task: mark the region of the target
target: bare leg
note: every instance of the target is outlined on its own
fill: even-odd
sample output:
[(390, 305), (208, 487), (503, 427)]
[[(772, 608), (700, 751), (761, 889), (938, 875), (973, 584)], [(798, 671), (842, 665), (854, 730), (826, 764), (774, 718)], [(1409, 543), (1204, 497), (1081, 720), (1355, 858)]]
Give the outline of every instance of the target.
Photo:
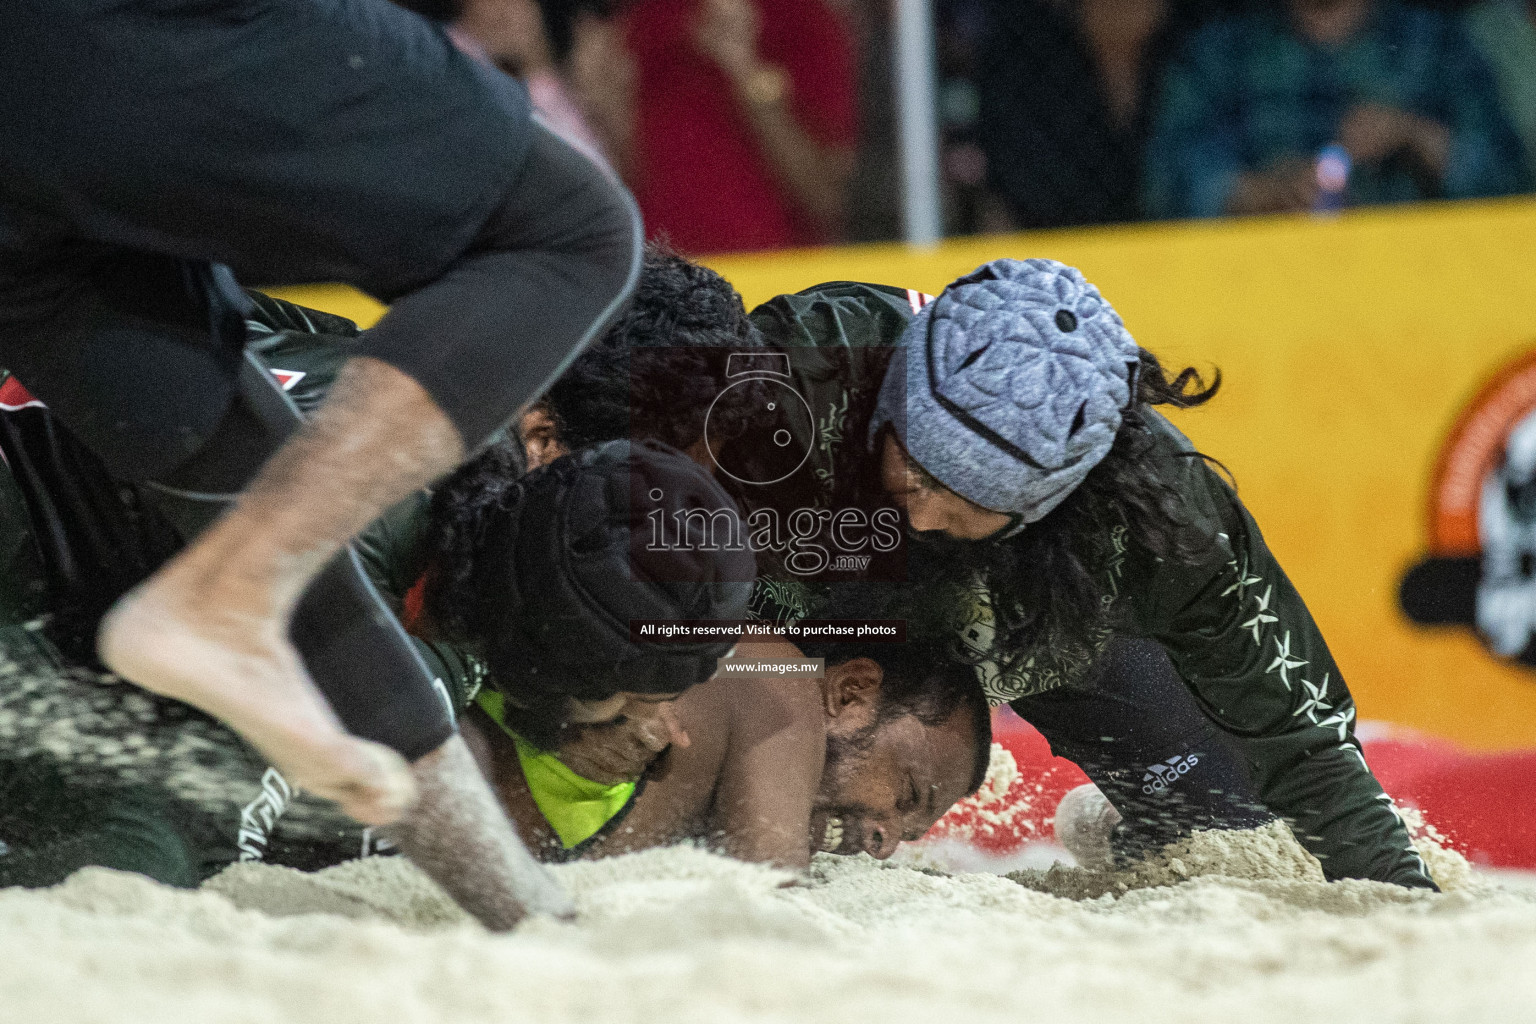
[(510, 930), (528, 913), (543, 913), (565, 918), (574, 916), (574, 905), (544, 867), (535, 860), (518, 837), (460, 735), (455, 735), (436, 750), (411, 765), (422, 798), (389, 833), (407, 857), (437, 882), (464, 909), (492, 931)]
[(400, 756), (388, 748), (349, 735), (307, 675), (287, 633), (292, 612), (308, 584), (340, 548), (387, 507), (460, 463), (465, 448), (454, 426), (415, 380), (385, 362), (360, 356), (345, 364), (321, 409), (266, 464), (231, 510), (145, 583), (124, 597), (104, 620), (97, 640), (102, 661), (120, 675), (153, 691), (191, 704), (226, 722), (305, 790), (336, 801), (352, 816), (371, 825), (396, 821), (415, 796), (411, 775)]

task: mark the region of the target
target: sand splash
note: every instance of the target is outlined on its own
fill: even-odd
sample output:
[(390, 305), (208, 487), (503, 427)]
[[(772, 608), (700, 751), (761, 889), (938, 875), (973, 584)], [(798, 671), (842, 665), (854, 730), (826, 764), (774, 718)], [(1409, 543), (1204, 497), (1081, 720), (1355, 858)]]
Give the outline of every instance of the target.
[(805, 880), (682, 847), (555, 869), (581, 908), (578, 924), (533, 921), (511, 936), (491, 937), (469, 923), (426, 878), (399, 859), (371, 859), (312, 875), (259, 865), (233, 868), (196, 893), (173, 891), (132, 876), (92, 868), (50, 891), (0, 890), (0, 1006), (5, 1020), (75, 1024), (380, 1022), (699, 1022), (994, 1021), (1283, 1022), (1346, 1019), (1352, 1022), (1527, 1019), (1536, 994), (1536, 895), (1477, 881), (1440, 896), (1364, 882), (1324, 884), (1309, 857), (1281, 830), (1191, 840), (1159, 866), (1118, 873), (1116, 891), (1081, 900), (1052, 895), (1087, 883), (1063, 871), (1014, 880), (992, 875), (949, 875), (855, 858), (820, 857)]
[(22, 626), (0, 626), (0, 750), (15, 761), (42, 760), (81, 785), (153, 785), (202, 807), (220, 809), (249, 800), (253, 781), (266, 765), (228, 729), (196, 709), (124, 682), (119, 678), (64, 662), (43, 635), (42, 621)]

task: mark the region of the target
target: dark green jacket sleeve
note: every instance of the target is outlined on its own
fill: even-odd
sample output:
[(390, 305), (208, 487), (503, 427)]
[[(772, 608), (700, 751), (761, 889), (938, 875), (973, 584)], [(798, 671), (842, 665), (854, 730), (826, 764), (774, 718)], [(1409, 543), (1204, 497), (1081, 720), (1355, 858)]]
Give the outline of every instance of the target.
[[(392, 611), (401, 616), (406, 595), (426, 571), (427, 565), (423, 549), (430, 508), (430, 493), (421, 491), (394, 506), (362, 532), (353, 543), (362, 565)], [(442, 683), (444, 695), (451, 705), (456, 718), (462, 713), (489, 677), (483, 661), (462, 645), (413, 637), (418, 650), (435, 679)]]
[(771, 348), (803, 347), (833, 350), (842, 348), (877, 349), (893, 346), (926, 297), (898, 287), (852, 282), (828, 282), (791, 294), (780, 295), (754, 308), (749, 316)]
[(1162, 644), (1203, 708), (1234, 737), (1249, 759), (1259, 794), (1270, 809), (1290, 820), (1300, 841), (1319, 858), (1329, 879), (1362, 878), (1425, 888), (1433, 885), (1392, 803), (1369, 770), (1354, 732), (1356, 706), (1319, 630), (1302, 599), (1266, 545), (1255, 521), (1230, 489), (1202, 459), (1177, 451), (1188, 443), (1163, 420), (1157, 424), (1163, 442), (1157, 456), (1195, 513), (1196, 542), (1211, 554), (1192, 565), (1146, 560), (1132, 571), (1128, 594), (1142, 629)]

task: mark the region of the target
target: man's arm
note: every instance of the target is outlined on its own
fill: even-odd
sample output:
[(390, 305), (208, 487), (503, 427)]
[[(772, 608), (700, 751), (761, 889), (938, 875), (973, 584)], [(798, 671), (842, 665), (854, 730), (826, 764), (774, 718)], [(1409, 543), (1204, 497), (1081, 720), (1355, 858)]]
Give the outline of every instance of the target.
[[(740, 859), (800, 868), (809, 864), (809, 822), (825, 759), (825, 722), (817, 680), (721, 674), (689, 690), (675, 702), (676, 714), (692, 740), (687, 748), (672, 747), (653, 765), (622, 824), (588, 850), (588, 856), (607, 856), (672, 843), (702, 833), (721, 850)], [(801, 652), (787, 641), (740, 644), (735, 657), (798, 658)]]
[(1196, 512), (1226, 527), (1215, 535), (1212, 558), (1196, 566), (1159, 565), (1150, 587), (1140, 588), (1149, 631), (1161, 642), (1204, 709), (1234, 737), (1249, 759), (1260, 796), (1271, 810), (1291, 820), (1299, 840), (1319, 858), (1329, 879), (1364, 878), (1416, 887), (1434, 887), (1393, 805), (1368, 768), (1354, 734), (1355, 706), (1345, 682), (1304, 602), (1266, 546), (1255, 522), (1234, 496), (1200, 460), (1188, 460), (1181, 490), (1196, 497)]
[(1407, 62), (1433, 71), (1423, 75), (1424, 93), (1398, 107), (1382, 103), (1361, 103), (1346, 114), (1337, 136), (1357, 164), (1373, 164), (1398, 154), (1408, 154), (1423, 171), (1434, 194), (1454, 199), (1508, 194), (1529, 189), (1529, 178), (1520, 142), (1508, 120), (1489, 70), (1459, 25), (1444, 21), (1440, 12), (1414, 11), (1407, 19), (1430, 30), (1409, 33)]
[(1448, 51), (1439, 66), (1437, 98), (1443, 109), (1440, 119), (1446, 128), (1446, 153), (1442, 180), (1444, 197), (1454, 199), (1511, 194), (1529, 190), (1532, 183), (1524, 148), (1509, 119), (1488, 66), (1459, 26), (1448, 36)]
[[(847, 203), (846, 186), (854, 165), (853, 144), (818, 139), (802, 122), (790, 100), (797, 83), (791, 70), (767, 62), (759, 55), (760, 16), (750, 0), (704, 0), (695, 33), (696, 43), (724, 72), (742, 115), (773, 172), (798, 207), (820, 229), (834, 238), (843, 230)], [(817, 72), (823, 78), (816, 101), (837, 107), (850, 102), (855, 90), (849, 70), (853, 61), (835, 30), (831, 13), (796, 26), (802, 35), (799, 45), (824, 58)]]
[(583, 853), (589, 858), (605, 857), (670, 844), (700, 835), (705, 826), (730, 740), (731, 705), (736, 690), (727, 690), (724, 680), (718, 677), (691, 688), (673, 703), (679, 722), (691, 738), (688, 747), (670, 746), (645, 772), (644, 778), (621, 822), (596, 836)]

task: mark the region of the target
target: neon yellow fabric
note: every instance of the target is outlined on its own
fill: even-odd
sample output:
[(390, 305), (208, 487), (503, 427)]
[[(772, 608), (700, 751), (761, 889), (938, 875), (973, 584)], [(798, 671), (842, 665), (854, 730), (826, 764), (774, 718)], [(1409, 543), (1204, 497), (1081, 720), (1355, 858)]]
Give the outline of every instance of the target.
[(637, 784), (628, 781), (607, 786), (579, 776), (550, 753), (540, 751), (505, 725), (503, 695), (483, 687), (475, 697), (476, 702), (514, 741), (521, 766), (534, 801), (567, 850), (574, 848), (594, 835), (627, 805), (634, 795)]

